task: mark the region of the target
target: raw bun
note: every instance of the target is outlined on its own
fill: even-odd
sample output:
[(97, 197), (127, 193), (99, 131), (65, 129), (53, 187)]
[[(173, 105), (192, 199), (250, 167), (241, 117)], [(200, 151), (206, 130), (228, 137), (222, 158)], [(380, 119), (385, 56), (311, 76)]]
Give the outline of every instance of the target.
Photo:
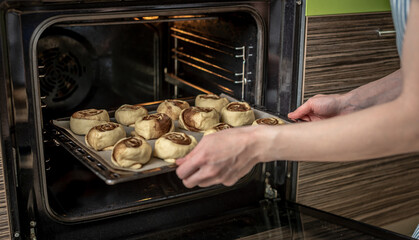
[(90, 129), (98, 125), (106, 123), (110, 121), (109, 115), (107, 111), (105, 110), (89, 109), (85, 109), (87, 110), (81, 110), (74, 113), (73, 114), (70, 118), (70, 127), (71, 131), (78, 135), (83, 135), (87, 134)]
[(282, 119), (274, 117), (270, 117), (268, 118), (263, 118), (257, 119), (251, 124), (254, 125), (273, 125), (271, 126), (278, 125), (282, 125), (286, 123), (282, 120)]
[(182, 111), (179, 118), (179, 123), (181, 128), (191, 131), (198, 132), (204, 131), (219, 123), (219, 113), (213, 108), (194, 107), (190, 107)]
[(128, 105), (130, 104), (125, 104), (121, 106), (115, 111), (115, 118), (118, 123), (128, 126), (134, 124), (136, 120), (143, 118), (144, 116), (148, 115), (148, 110), (141, 106)]
[(157, 112), (160, 113), (164, 113), (168, 115), (172, 120), (178, 120), (179, 118), (180, 113), (182, 110), (190, 107), (189, 103), (185, 101), (181, 100), (166, 100), (160, 104), (157, 109)]
[(155, 156), (164, 160), (172, 163), (175, 159), (183, 157), (189, 153), (197, 144), (197, 140), (192, 136), (184, 133), (178, 132), (170, 132), (157, 139), (155, 143), (154, 152), (154, 156)]
[(99, 151), (112, 146), (118, 141), (126, 136), (126, 132), (124, 128), (118, 123), (109, 122), (104, 124), (99, 125), (92, 128), (90, 130), (85, 136), (85, 141), (88, 146), (98, 151)]
[(195, 106), (200, 107), (211, 107), (216, 109), (216, 111), (220, 113), (221, 111), (229, 102), (227, 98), (221, 97), (217, 95), (207, 94), (199, 94), (195, 99)]
[(137, 169), (141, 168), (145, 164), (150, 161), (152, 152), (152, 148), (149, 143), (147, 143), (144, 139), (137, 137), (130, 137), (128, 138), (124, 138), (117, 142), (114, 147), (112, 153), (111, 157), (112, 163), (118, 166), (126, 168)]
[(225, 123), (220, 123), (216, 125), (209, 129), (204, 132), (204, 136), (210, 134), (218, 132), (226, 129), (232, 128), (234, 127), (229, 124)]
[(135, 123), (135, 132), (140, 136), (148, 140), (151, 139), (155, 139), (160, 137), (166, 133), (171, 132), (174, 130), (174, 123), (172, 119), (167, 115), (163, 113), (154, 113), (156, 114), (151, 114), (146, 116), (141, 119), (137, 120)]
[(235, 127), (241, 126), (248, 125), (252, 124), (255, 119), (255, 116), (253, 111), (248, 103), (244, 102), (232, 102), (222, 109), (221, 114), (221, 121), (229, 124)]

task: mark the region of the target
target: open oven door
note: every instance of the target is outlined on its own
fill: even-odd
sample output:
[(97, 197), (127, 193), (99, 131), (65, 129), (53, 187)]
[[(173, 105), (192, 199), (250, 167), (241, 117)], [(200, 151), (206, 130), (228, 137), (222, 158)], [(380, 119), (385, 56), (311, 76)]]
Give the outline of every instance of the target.
[(212, 218), (186, 225), (164, 230), (140, 237), (134, 235), (131, 239), (151, 239), (155, 240), (160, 239), (199, 239), (203, 240), (208, 239), (294, 239), (402, 239), (410, 239), (405, 236), (359, 222), (348, 219), (290, 202), (275, 200), (261, 200), (258, 205), (227, 212), (221, 216), (216, 216)]

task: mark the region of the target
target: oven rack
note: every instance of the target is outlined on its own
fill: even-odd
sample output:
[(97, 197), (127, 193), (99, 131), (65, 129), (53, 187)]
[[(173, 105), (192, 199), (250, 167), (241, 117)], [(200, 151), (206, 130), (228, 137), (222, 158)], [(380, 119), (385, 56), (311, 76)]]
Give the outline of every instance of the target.
[[(174, 61), (174, 75), (178, 78), (178, 72), (179, 64), (184, 64), (197, 70), (213, 76), (221, 80), (221, 81), (237, 85), (241, 84), (241, 100), (245, 100), (245, 87), (252, 81), (249, 77), (253, 72), (247, 71), (248, 67), (249, 58), (253, 56), (253, 46), (239, 45), (241, 46), (235, 46), (219, 41), (207, 37), (202, 34), (174, 27), (170, 27), (171, 32), (170, 35), (174, 40), (174, 46), (171, 50)], [(234, 90), (222, 84), (215, 83), (219, 90), (230, 95), (235, 95)], [(180, 42), (191, 44), (197, 48), (195, 49), (190, 49), (182, 47)], [(220, 56), (226, 59), (225, 61), (229, 63), (234, 63), (229, 66), (225, 66), (221, 64)], [(200, 54), (200, 50), (210, 53)]]

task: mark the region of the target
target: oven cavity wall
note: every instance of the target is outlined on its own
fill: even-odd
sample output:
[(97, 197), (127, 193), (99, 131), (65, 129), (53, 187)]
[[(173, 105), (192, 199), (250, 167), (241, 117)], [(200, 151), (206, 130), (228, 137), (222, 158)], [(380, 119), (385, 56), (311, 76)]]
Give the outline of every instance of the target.
[[(64, 39), (73, 33), (73, 38), (84, 39), (86, 51), (80, 53), (81, 59), (90, 59), (91, 64), (86, 60), (84, 76), (93, 79), (92, 83), (86, 85), (96, 89), (86, 94), (86, 98), (77, 107), (69, 108), (67, 115), (79, 108), (113, 109), (126, 102), (133, 104), (165, 99), (192, 97), (198, 92), (227, 93), (239, 99), (251, 99), (255, 95), (248, 88), (247, 82), (239, 81), (251, 74), (255, 64), (243, 64), (251, 56), (257, 57), (256, 53), (249, 53), (246, 49), (259, 48), (258, 43), (257, 25), (252, 21), (251, 15), (240, 13), (241, 9), (215, 9), (206, 9), (203, 15), (199, 10), (191, 11), (190, 15), (175, 15), (175, 11), (137, 14), (115, 14), (108, 16), (68, 16), (56, 19), (48, 25), (44, 32), (40, 32), (37, 45), (38, 72), (49, 74), (50, 78), (56, 79), (56, 74), (47, 68), (49, 51), (55, 49), (57, 44), (65, 53), (67, 49), (78, 47)], [(54, 137), (44, 143), (45, 172), (48, 201), (47, 210), (60, 220), (73, 222), (83, 219), (91, 219), (101, 215), (119, 214), (137, 208), (142, 209), (151, 204), (155, 207), (157, 201), (170, 202), (180, 201), (180, 196), (193, 194), (197, 197), (215, 191), (207, 190), (189, 190), (183, 187), (180, 181), (171, 173), (131, 182), (110, 186), (96, 182), (94, 176), (85, 172), (73, 162), (65, 167), (63, 165), (71, 156), (60, 155), (65, 161), (59, 160), (55, 157), (61, 149), (54, 150)], [(43, 112), (43, 122), (47, 129), (51, 116), (47, 111), (60, 112), (53, 106), (49, 107), (47, 102)], [(135, 184), (147, 186), (152, 190), (143, 189), (125, 196), (123, 200), (117, 200), (120, 192), (130, 193)], [(39, 74), (41, 91), (43, 86), (43, 79), (47, 83), (51, 81), (46, 74)], [(79, 180), (82, 185), (70, 186), (64, 178), (71, 177), (71, 184), (76, 184)], [(106, 167), (96, 163), (95, 170), (101, 171)], [(102, 195), (107, 197), (95, 200), (91, 199), (92, 193), (94, 198)], [(215, 69), (221, 69), (228, 74), (216, 73)], [(226, 36), (222, 29), (228, 29), (231, 34)], [(40, 98), (47, 101), (51, 94)], [(140, 90), (154, 94), (144, 95)], [(117, 205), (111, 203), (115, 201), (122, 202)], [(61, 43), (69, 45), (61, 48)], [(67, 110), (60, 106), (58, 110)], [(179, 82), (189, 87), (180, 86)], [(92, 158), (85, 156), (82, 160)], [(171, 183), (172, 187), (163, 183)], [(78, 55), (73, 53), (67, 56)], [(73, 148), (72, 151), (81, 151)]]

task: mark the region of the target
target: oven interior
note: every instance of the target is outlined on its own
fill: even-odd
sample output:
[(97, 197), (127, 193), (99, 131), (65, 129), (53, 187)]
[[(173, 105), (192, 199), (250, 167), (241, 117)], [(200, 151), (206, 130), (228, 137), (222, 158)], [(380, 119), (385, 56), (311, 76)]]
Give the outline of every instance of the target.
[[(227, 191), (229, 189), (221, 186), (187, 189), (173, 172), (166, 173), (113, 185), (107, 184), (78, 160), (76, 156), (57, 142), (50, 121), (57, 118), (68, 117), (75, 111), (89, 108), (106, 109), (111, 112), (123, 104), (135, 104), (144, 103), (153, 107), (160, 101), (166, 99), (185, 99), (193, 103), (194, 96), (201, 93), (226, 94), (237, 99), (254, 104), (256, 100), (256, 83), (262, 81), (260, 66), (262, 58), (258, 52), (262, 44), (260, 22), (248, 11), (234, 11), (232, 12), (202, 13), (170, 15), (147, 15), (129, 16), (107, 15), (100, 17), (79, 16), (61, 19), (50, 25), (42, 32), (36, 44), (37, 68), (42, 111), (44, 171), (48, 210), (56, 219), (66, 222), (74, 222), (108, 216), (140, 209), (145, 209), (189, 198)], [(252, 181), (261, 181), (260, 166), (239, 182), (238, 186), (247, 185)], [(253, 194), (261, 194), (256, 190)]]
[(242, 99), (252, 102), (252, 83), (257, 79), (250, 79), (255, 76), (259, 30), (255, 18), (249, 13), (241, 12), (223, 13), (199, 15), (133, 17), (92, 20), (70, 20), (54, 24), (46, 29), (39, 38), (37, 45), (38, 68), (41, 96), (44, 104), (43, 115), (50, 119), (55, 116), (67, 115), (76, 109), (93, 107), (98, 108), (114, 109), (125, 103), (136, 104), (174, 98), (192, 97), (198, 93), (209, 92), (218, 94), (224, 93), (241, 100)]

